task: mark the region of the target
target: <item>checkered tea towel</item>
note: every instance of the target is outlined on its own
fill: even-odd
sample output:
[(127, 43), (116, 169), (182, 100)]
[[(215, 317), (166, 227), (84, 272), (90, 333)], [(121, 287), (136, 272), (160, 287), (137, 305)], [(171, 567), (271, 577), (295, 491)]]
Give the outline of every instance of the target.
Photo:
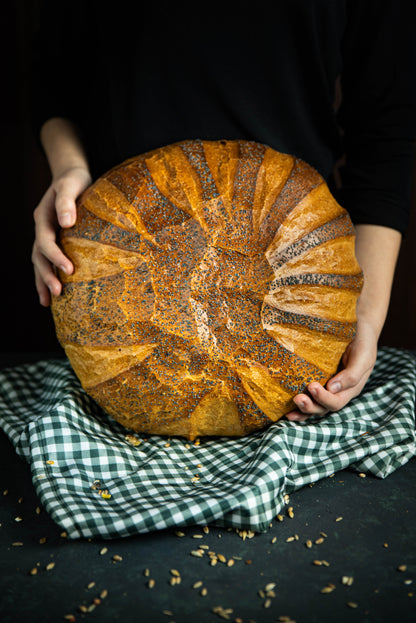
[(47, 360), (6, 369), (0, 372), (0, 425), (11, 440), (17, 452), (30, 463), (34, 485), (44, 507), (59, 526), (67, 532), (69, 538), (90, 537), (113, 538), (178, 526), (212, 523), (221, 526), (263, 531), (284, 505), (283, 496), (348, 466), (384, 478), (415, 455), (415, 423), (416, 357), (411, 352), (387, 348), (380, 350), (375, 368), (362, 394), (342, 410), (325, 418), (299, 423), (283, 420), (262, 431), (243, 438), (202, 438), (198, 444), (181, 439), (135, 434), (133, 440), (128, 437), (128, 431), (105, 414), (82, 389), (68, 362)]

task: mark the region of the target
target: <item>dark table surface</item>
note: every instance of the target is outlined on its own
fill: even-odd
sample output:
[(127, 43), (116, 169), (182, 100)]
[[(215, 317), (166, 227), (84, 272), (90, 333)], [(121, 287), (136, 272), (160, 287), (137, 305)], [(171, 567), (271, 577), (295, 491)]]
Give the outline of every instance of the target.
[[(408, 623), (416, 621), (416, 459), (411, 461), (384, 480), (369, 476), (363, 478), (346, 469), (292, 494), (282, 520), (274, 520), (268, 532), (244, 539), (234, 530), (198, 526), (182, 529), (183, 537), (171, 530), (114, 540), (69, 540), (41, 507), (31, 480), (30, 466), (16, 454), (8, 438), (0, 432), (0, 552), (0, 623), (55, 623), (72, 614), (75, 621), (122, 622), (209, 623), (223, 620), (264, 623), (272, 623), (285, 616), (298, 623)], [(20, 353), (2, 358), (0, 366), (45, 358), (45, 354)], [(214, 566), (210, 565), (209, 551), (233, 560), (232, 566), (220, 561)], [(201, 559), (189, 553), (202, 545), (209, 547)], [(181, 583), (171, 586), (172, 569), (179, 571)], [(268, 583), (276, 583), (268, 598), (264, 591)], [(212, 611), (218, 607), (233, 610), (222, 614)], [(148, 587), (149, 578), (156, 582), (153, 588)], [(291, 505), (294, 515), (291, 519), (287, 511)], [(203, 582), (199, 588), (192, 588), (197, 581)]]

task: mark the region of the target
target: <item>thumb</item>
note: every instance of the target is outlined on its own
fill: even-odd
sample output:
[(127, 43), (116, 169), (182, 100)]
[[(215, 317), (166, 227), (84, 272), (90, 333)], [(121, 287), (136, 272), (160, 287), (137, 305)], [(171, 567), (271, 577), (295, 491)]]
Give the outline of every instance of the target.
[(344, 369), (342, 370), (328, 381), (327, 388), (331, 393), (337, 393), (354, 387), (366, 381), (374, 365), (374, 358), (362, 344), (360, 347), (359, 343), (352, 343), (345, 353), (343, 360)]

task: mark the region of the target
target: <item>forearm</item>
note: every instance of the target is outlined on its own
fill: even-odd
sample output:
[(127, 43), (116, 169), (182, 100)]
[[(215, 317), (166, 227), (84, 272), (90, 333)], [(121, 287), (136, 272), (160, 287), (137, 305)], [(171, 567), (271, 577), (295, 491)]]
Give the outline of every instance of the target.
[(74, 125), (68, 120), (56, 117), (45, 122), (41, 129), (40, 138), (51, 170), (52, 178), (56, 179), (66, 171), (73, 168), (80, 167), (89, 170), (88, 160), (85, 151), (78, 133)]
[(359, 323), (364, 323), (371, 327), (375, 334), (377, 341), (382, 330), (388, 310), (396, 263), (401, 243), (401, 234), (396, 230), (386, 227), (375, 225), (366, 225), (356, 225), (356, 243), (355, 250), (357, 259), (364, 273), (364, 286), (357, 305), (357, 317)]

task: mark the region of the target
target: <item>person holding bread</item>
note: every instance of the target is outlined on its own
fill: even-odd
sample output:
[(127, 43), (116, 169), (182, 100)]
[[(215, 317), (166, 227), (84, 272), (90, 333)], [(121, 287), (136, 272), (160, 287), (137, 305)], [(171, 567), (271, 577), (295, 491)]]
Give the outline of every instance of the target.
[(294, 399), (297, 409), (287, 414), (288, 420), (299, 421), (337, 411), (361, 392), (376, 362), (378, 340), (387, 314), (396, 261), (409, 216), (413, 148), (416, 135), (416, 94), (414, 72), (416, 67), (415, 10), (411, 2), (388, 0), (302, 0), (267, 2), (258, 7), (243, 1), (227, 12), (214, 2), (197, 15), (186, 3), (144, 3), (133, 20), (129, 3), (113, 6), (93, 1), (53, 3), (47, 0), (40, 4), (39, 29), (34, 39), (31, 84), (33, 124), (50, 168), (51, 182), (35, 211), (36, 234), (32, 256), (39, 302), (46, 307), (63, 289), (54, 268), (71, 275), (74, 267), (57, 245), (57, 227), (70, 228), (76, 221), (76, 198), (102, 173), (127, 158), (186, 138), (254, 140), (305, 160), (324, 177), (338, 202), (348, 210), (356, 230), (356, 256), (364, 274), (364, 285), (357, 307), (357, 333), (342, 357), (342, 368), (324, 387), (316, 381)]

